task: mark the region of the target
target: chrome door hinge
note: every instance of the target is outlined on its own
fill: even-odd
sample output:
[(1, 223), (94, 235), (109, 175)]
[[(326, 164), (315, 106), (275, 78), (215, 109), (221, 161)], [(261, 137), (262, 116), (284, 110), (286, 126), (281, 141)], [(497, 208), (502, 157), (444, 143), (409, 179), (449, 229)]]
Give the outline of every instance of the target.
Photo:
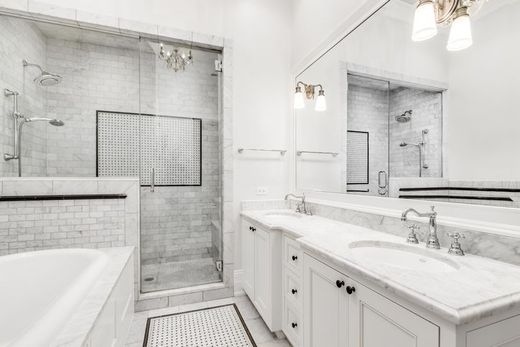
[(216, 61), (215, 59), (215, 71), (220, 72), (224, 71), (223, 70), (223, 65), (222, 61), (217, 59)]

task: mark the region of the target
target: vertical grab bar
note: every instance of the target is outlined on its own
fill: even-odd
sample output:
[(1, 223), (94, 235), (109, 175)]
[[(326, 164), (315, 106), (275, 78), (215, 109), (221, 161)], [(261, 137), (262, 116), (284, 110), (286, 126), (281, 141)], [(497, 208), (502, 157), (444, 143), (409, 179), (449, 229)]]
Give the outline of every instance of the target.
[(150, 191), (153, 192), (155, 191), (155, 170), (153, 167), (151, 170), (151, 187)]

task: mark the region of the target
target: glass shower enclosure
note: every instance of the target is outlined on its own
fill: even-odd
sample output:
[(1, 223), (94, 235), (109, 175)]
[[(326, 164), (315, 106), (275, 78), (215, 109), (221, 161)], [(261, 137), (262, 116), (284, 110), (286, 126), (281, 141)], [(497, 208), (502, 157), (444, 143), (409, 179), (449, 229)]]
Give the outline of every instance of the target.
[[(222, 281), (221, 185), (220, 92), (221, 79), (220, 72), (215, 71), (215, 61), (220, 59), (221, 52), (140, 38), (140, 62), (139, 75), (140, 90), (139, 139), (139, 172), (141, 183), (141, 229), (140, 234), (141, 256), (141, 293), (182, 288)], [(160, 58), (161, 44), (165, 51), (173, 52), (176, 48), (179, 54), (192, 55), (194, 60), (183, 69), (176, 71), (171, 64)]]

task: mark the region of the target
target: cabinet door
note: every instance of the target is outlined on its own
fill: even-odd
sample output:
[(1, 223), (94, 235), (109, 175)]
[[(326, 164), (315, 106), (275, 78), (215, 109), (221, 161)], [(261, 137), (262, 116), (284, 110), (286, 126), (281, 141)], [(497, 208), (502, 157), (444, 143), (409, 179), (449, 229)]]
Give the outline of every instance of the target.
[(257, 228), (254, 232), (254, 302), (259, 313), (266, 321), (270, 321), (270, 290), (271, 286), (270, 273), (270, 262), (269, 233), (261, 229)]
[(350, 295), (349, 327), (350, 335), (350, 346), (363, 347), (381, 347), (388, 346), (411, 347), (439, 347), (439, 327), (415, 314), (403, 307), (367, 288), (357, 283), (349, 284), (354, 287), (355, 291)]
[(345, 289), (347, 281), (347, 277), (306, 254), (304, 256), (304, 286), (303, 290), (304, 306), (304, 316), (303, 320), (304, 342), (304, 347), (334, 347), (339, 346), (343, 347), (347, 346), (348, 326), (348, 313), (349, 299)]
[(245, 221), (242, 221), (242, 233), (241, 237), (242, 249), (242, 261), (243, 271), (242, 286), (247, 295), (254, 301), (254, 236), (254, 232), (250, 228), (253, 226)]

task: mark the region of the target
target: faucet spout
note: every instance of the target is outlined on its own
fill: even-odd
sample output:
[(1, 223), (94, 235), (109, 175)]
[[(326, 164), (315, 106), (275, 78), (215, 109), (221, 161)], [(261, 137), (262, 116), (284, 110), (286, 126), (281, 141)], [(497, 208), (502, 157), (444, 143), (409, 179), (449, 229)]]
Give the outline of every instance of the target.
[(312, 215), (311, 211), (307, 208), (306, 203), (306, 199), (305, 194), (303, 194), (300, 196), (296, 195), (292, 193), (288, 193), (290, 194), (286, 194), (284, 200), (288, 200), (289, 197), (293, 197), (297, 199), (301, 199), (301, 202), (296, 204), (296, 212), (298, 213), (302, 213), (308, 215)]
[(440, 245), (437, 234), (437, 224), (436, 220), (437, 216), (437, 213), (434, 206), (431, 206), (431, 212), (421, 213), (414, 209), (410, 208), (404, 211), (401, 216), (401, 221), (407, 221), (409, 213), (412, 213), (419, 217), (429, 218), (429, 234), (428, 238), (426, 242), (426, 248), (440, 249)]

